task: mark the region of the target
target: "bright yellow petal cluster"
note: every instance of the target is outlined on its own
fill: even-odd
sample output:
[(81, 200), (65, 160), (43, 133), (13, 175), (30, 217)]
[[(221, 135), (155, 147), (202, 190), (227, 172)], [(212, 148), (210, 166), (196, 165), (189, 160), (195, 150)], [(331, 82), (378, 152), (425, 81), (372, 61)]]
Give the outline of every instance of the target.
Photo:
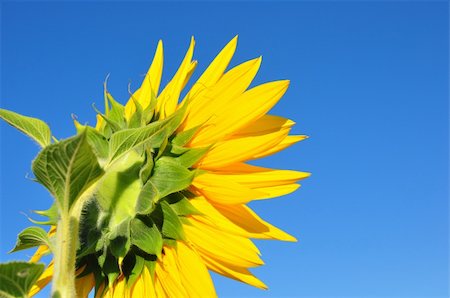
[[(179, 68), (170, 82), (159, 92), (163, 67), (163, 43), (159, 41), (153, 61), (141, 86), (132, 96), (145, 109), (154, 95), (157, 99), (156, 113), (160, 119), (165, 119), (176, 111), (182, 104), (187, 104), (187, 112), (178, 132), (199, 128), (186, 147), (193, 148), (209, 147), (208, 151), (194, 167), (204, 172), (195, 178), (189, 190), (195, 197), (189, 200), (202, 214), (188, 216), (183, 226), (186, 237), (186, 241), (179, 241), (176, 249), (172, 247), (164, 247), (162, 258), (157, 261), (153, 277), (146, 268), (133, 286), (128, 287), (124, 277), (120, 278), (113, 287), (106, 289), (106, 297), (215, 297), (216, 295), (208, 270), (265, 290), (267, 286), (254, 276), (249, 269), (263, 264), (259, 250), (250, 239), (274, 239), (286, 241), (297, 241), (293, 237), (263, 220), (246, 205), (250, 201), (277, 197), (291, 193), (299, 187), (298, 181), (307, 177), (309, 173), (265, 168), (251, 165), (245, 162), (270, 155), (306, 138), (306, 136), (290, 136), (289, 132), (295, 123), (288, 119), (267, 114), (286, 92), (289, 82), (285, 80), (266, 83), (249, 89), (251, 83), (255, 77), (261, 64), (261, 57), (246, 62), (227, 70), (236, 48), (237, 42), (236, 36), (222, 50), (182, 99), (181, 94), (197, 65), (197, 61), (192, 61), (195, 42), (193, 38)], [(78, 280), (80, 296), (86, 296), (94, 285), (92, 276), (86, 276)], [(131, 98), (125, 108), (125, 115), (129, 119), (137, 109)], [(52, 265), (40, 279), (46, 282), (46, 277), (51, 276)]]

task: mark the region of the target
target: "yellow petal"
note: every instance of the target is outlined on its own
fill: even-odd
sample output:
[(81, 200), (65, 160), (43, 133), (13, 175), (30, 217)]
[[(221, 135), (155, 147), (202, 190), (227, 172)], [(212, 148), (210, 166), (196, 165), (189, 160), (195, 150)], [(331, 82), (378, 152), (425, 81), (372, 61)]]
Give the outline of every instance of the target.
[[(158, 43), (156, 51), (153, 60), (145, 77), (140, 87), (132, 96), (141, 104), (144, 109), (149, 105), (152, 96), (152, 92), (157, 97), (161, 80), (163, 68), (163, 44), (161, 40)], [(130, 98), (125, 107), (125, 115), (126, 119), (130, 119), (132, 114), (136, 111), (136, 108), (133, 100)]]
[(75, 283), (77, 298), (87, 298), (92, 289), (95, 285), (95, 279), (93, 274), (89, 274), (77, 279), (76, 279)]
[(271, 133), (285, 129), (288, 129), (295, 125), (295, 122), (289, 119), (277, 116), (271, 115), (265, 115), (254, 121), (242, 128), (241, 128), (233, 133), (233, 137), (237, 137), (252, 136), (266, 134)]
[(37, 281), (32, 287), (29, 293), (29, 297), (33, 296), (42, 290), (47, 284), (51, 282), (53, 275), (54, 269), (53, 260), (49, 265), (44, 271), (38, 279)]
[(221, 51), (211, 63), (205, 71), (196, 82), (186, 96), (183, 101), (189, 97), (194, 105), (195, 102), (199, 97), (201, 93), (210, 88), (221, 78), (224, 72), (228, 66), (233, 56), (236, 49), (237, 43), (237, 36), (235, 36)]
[(299, 188), (301, 186), (298, 184), (290, 184), (288, 185), (283, 185), (268, 187), (257, 188), (256, 190), (260, 191), (265, 193), (267, 195), (264, 197), (254, 199), (256, 200), (263, 199), (267, 199), (274, 198), (286, 195), (293, 192)]
[(253, 267), (262, 265), (263, 263), (259, 256), (259, 251), (255, 245), (249, 239), (231, 234), (214, 228), (193, 218), (190, 218), (190, 225), (183, 225), (187, 238), (192, 243), (197, 251), (201, 256), (206, 255), (227, 264), (243, 267)]
[(191, 62), (195, 45), (195, 41), (192, 36), (190, 45), (188, 50), (179, 68), (171, 81), (167, 85), (158, 97), (156, 108), (156, 112), (160, 114), (160, 119), (164, 119), (175, 112), (176, 108), (178, 104), (179, 97), (186, 79), (190, 72), (191, 68)]
[(300, 141), (304, 140), (308, 138), (308, 136), (302, 135), (291, 135), (293, 136), (288, 136), (279, 143), (273, 147), (263, 152), (258, 153), (251, 157), (251, 159), (257, 159), (269, 156), (283, 150)]
[(228, 173), (221, 175), (225, 178), (233, 181), (245, 186), (253, 189), (256, 188), (276, 186), (290, 184), (292, 184), (302, 179), (304, 179), (310, 176), (310, 173), (288, 170), (276, 170), (268, 169), (265, 171), (260, 171), (252, 173), (235, 173)]
[(132, 297), (140, 297), (155, 298), (157, 297), (155, 291), (154, 287), (154, 283), (147, 268), (145, 266), (141, 274), (137, 279), (131, 290), (132, 294)]
[(155, 284), (156, 292), (158, 297), (172, 297), (189, 297), (181, 283), (178, 270), (174, 256), (170, 249), (165, 248), (166, 255), (163, 256), (162, 261), (160, 260), (157, 261), (157, 266), (155, 266)]
[(296, 239), (292, 236), (272, 225), (262, 219), (252, 210), (248, 207), (244, 205), (215, 205), (218, 210), (229, 220), (249, 233), (256, 238), (265, 238), (257, 236), (261, 234), (271, 239), (281, 240), (286, 241), (296, 241)]
[(288, 133), (287, 129), (260, 136), (253, 136), (230, 139), (222, 142), (218, 142), (212, 149), (208, 151), (202, 159), (197, 163), (196, 167), (204, 169), (213, 169), (226, 166), (231, 164), (248, 160), (253, 158), (258, 155), (263, 154), (281, 142), (285, 138)]
[(214, 125), (210, 125), (207, 129), (203, 130), (200, 134), (196, 135), (194, 140), (190, 142), (191, 147), (202, 146), (221, 139), (231, 134), (239, 132), (238, 130), (250, 124), (267, 113), (278, 101), (285, 93), (289, 85), (289, 80), (272, 82), (260, 85), (247, 91), (240, 96), (235, 98), (231, 98), (214, 119)]
[(246, 203), (252, 200), (267, 197), (266, 193), (251, 189), (233, 181), (222, 175), (218, 175), (210, 173), (205, 173), (194, 178), (192, 191), (197, 194), (204, 196), (211, 201), (224, 204), (237, 204)]
[(49, 247), (45, 245), (40, 245), (30, 260), (30, 262), (35, 263), (39, 261), (42, 257), (43, 256), (49, 253), (50, 253), (50, 251)]
[(204, 297), (209, 298), (217, 297), (210, 275), (202, 260), (194, 248), (183, 242), (178, 242), (176, 252), (177, 258), (176, 258), (179, 271), (183, 286), (184, 286), (190, 298), (202, 298)]
[(212, 204), (200, 197), (198, 197), (190, 200), (194, 207), (202, 213), (202, 215), (195, 215), (192, 217), (199, 221), (214, 227), (220, 230), (244, 237), (259, 239), (273, 239), (289, 241), (295, 241), (295, 238), (277, 228), (263, 220), (249, 208), (243, 205), (228, 205)]
[[(222, 113), (228, 102), (241, 95), (248, 87), (254, 78), (261, 64), (261, 58), (257, 58), (243, 63), (235, 67), (224, 74), (217, 83), (212, 86), (193, 98), (186, 118), (180, 130), (186, 130), (199, 125), (216, 125), (216, 117), (221, 113)], [(191, 142), (195, 142), (196, 135)]]
[(254, 276), (248, 269), (227, 263), (223, 263), (210, 257), (206, 255), (203, 255), (202, 258), (209, 269), (217, 273), (222, 275), (245, 283), (258, 288), (263, 289), (267, 289), (267, 286), (261, 281)]

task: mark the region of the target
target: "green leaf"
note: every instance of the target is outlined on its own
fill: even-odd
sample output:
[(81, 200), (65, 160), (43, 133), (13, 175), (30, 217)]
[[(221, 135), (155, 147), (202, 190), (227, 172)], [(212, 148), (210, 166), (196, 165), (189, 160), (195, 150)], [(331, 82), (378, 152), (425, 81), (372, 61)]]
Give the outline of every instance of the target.
[(186, 197), (179, 193), (175, 193), (166, 197), (165, 200), (169, 203), (171, 208), (175, 211), (176, 214), (180, 216), (197, 215), (202, 215), (202, 214), (198, 209), (194, 207), (190, 201)]
[(124, 128), (126, 124), (125, 121), (124, 115), (124, 110), (125, 110), (124, 106), (117, 102), (108, 91), (106, 94), (109, 101), (111, 105), (111, 109), (109, 111), (107, 115), (110, 120), (119, 125), (119, 127)]
[(154, 165), (153, 155), (150, 148), (146, 148), (145, 153), (145, 159), (141, 168), (139, 175), (142, 182), (144, 184), (147, 182), (151, 175)]
[(172, 141), (172, 144), (176, 145), (181, 147), (185, 145), (190, 141), (201, 126), (196, 126), (188, 130), (176, 134)]
[(152, 123), (145, 127), (128, 129), (121, 130), (115, 133), (111, 136), (109, 145), (110, 149), (110, 161), (113, 161), (134, 148), (147, 142), (151, 142), (155, 146), (159, 146), (164, 139), (165, 134), (165, 126), (166, 122), (160, 121)]
[(77, 126), (76, 124), (77, 132), (82, 134), (85, 130), (86, 131), (88, 143), (92, 148), (97, 157), (101, 159), (106, 159), (108, 156), (108, 151), (109, 149), (108, 144), (108, 140), (99, 132), (94, 128), (89, 126), (84, 126), (80, 124), (78, 124)]
[(194, 148), (190, 149), (184, 153), (180, 156), (176, 158), (176, 161), (186, 168), (190, 168), (191, 167), (199, 161), (208, 151), (211, 147), (209, 145), (208, 147), (200, 148)]
[(150, 220), (148, 225), (138, 218), (134, 218), (131, 222), (131, 243), (148, 254), (160, 256), (162, 250), (163, 242), (161, 234), (158, 229), (156, 225)]
[(14, 252), (42, 245), (45, 245), (51, 248), (50, 240), (46, 231), (39, 227), (28, 227), (19, 233), (17, 241), (15, 247), (9, 252)]
[(153, 184), (151, 180), (149, 180), (142, 188), (137, 200), (136, 203), (135, 209), (136, 213), (141, 214), (149, 214), (152, 209), (154, 205), (154, 203), (158, 201), (160, 197), (159, 193), (155, 185)]
[(134, 113), (132, 115), (130, 121), (129, 119), (128, 127), (130, 128), (134, 128), (138, 127), (145, 126), (143, 114), (143, 110), (141, 104), (136, 100), (132, 94), (131, 93), (131, 98), (133, 101), (135, 105), (136, 109)]
[(161, 201), (159, 205), (151, 215), (151, 218), (155, 220), (155, 222), (161, 226), (162, 234), (165, 238), (168, 238), (176, 240), (181, 240), (185, 239), (182, 224), (178, 216), (174, 210), (170, 206), (166, 201)]
[(127, 278), (127, 286), (131, 288), (141, 274), (145, 264), (145, 259), (137, 255), (135, 255), (135, 261), (132, 268), (131, 272), (124, 272), (124, 273)]
[(49, 145), (51, 141), (51, 133), (48, 125), (44, 122), (38, 119), (25, 116), (4, 109), (0, 109), (0, 118), (7, 122), (7, 123), (21, 131), (33, 139), (42, 147)]
[(49, 209), (45, 210), (34, 210), (33, 212), (39, 215), (43, 216), (48, 217), (48, 221), (39, 221), (29, 218), (30, 221), (36, 224), (45, 225), (56, 225), (59, 217), (56, 202), (53, 202), (53, 203)]
[(111, 253), (117, 258), (121, 257), (125, 257), (130, 248), (131, 243), (130, 242), (130, 219), (125, 219), (118, 225), (113, 229), (109, 235)]
[(47, 188), (55, 198), (59, 206), (60, 212), (66, 211), (69, 212), (73, 204), (84, 191), (102, 176), (103, 172), (98, 163), (97, 158), (87, 141), (86, 132), (76, 136), (46, 147), (41, 152), (33, 162), (32, 168), (37, 180)]
[(23, 262), (10, 262), (6, 263), (0, 264), (0, 297), (10, 298), (11, 297), (28, 297), (28, 293), (39, 277), (43, 272), (45, 267), (44, 264), (40, 264)]
[(120, 269), (118, 264), (118, 260), (111, 255), (112, 254), (107, 254), (104, 263), (102, 267), (104, 273), (108, 278), (108, 286), (112, 286), (114, 282), (119, 275), (120, 273)]
[(152, 176), (150, 179), (158, 190), (161, 198), (162, 198), (172, 193), (186, 189), (192, 182), (194, 174), (186, 168), (178, 163), (172, 158), (167, 157), (163, 157), (156, 161), (154, 171)]
[(156, 265), (156, 260), (145, 260), (145, 264), (144, 262), (145, 268), (146, 266), (153, 280), (154, 276), (154, 273)]
[(164, 120), (152, 123), (144, 127), (139, 128), (125, 129), (117, 132), (112, 135), (110, 139), (110, 161), (114, 160), (136, 147), (145, 143), (152, 148), (156, 148), (160, 146), (166, 138), (168, 138), (176, 129), (180, 124), (184, 116), (186, 108), (180, 108), (170, 117)]

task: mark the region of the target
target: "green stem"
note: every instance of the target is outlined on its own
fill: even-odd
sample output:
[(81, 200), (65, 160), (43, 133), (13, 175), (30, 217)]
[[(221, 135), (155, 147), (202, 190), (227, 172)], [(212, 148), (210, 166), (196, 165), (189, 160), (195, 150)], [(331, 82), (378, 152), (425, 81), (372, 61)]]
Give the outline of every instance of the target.
[(78, 219), (68, 213), (62, 214), (57, 226), (55, 251), (54, 254), (54, 271), (52, 293), (52, 297), (71, 298), (76, 297), (75, 278), (75, 267), (76, 253), (78, 238)]

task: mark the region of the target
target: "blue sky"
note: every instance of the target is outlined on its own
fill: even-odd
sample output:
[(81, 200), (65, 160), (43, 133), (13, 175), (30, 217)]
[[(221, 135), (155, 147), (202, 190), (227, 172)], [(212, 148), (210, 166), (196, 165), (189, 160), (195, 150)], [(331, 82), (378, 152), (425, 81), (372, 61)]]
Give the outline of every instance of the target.
[[(93, 122), (95, 114), (90, 104), (102, 105), (102, 82), (110, 72), (109, 89), (122, 102), (127, 98), (127, 84), (137, 87), (150, 62), (158, 39), (164, 39), (166, 54), (164, 82), (168, 81), (182, 59), (192, 34), (197, 40), (195, 58), (200, 61), (194, 80), (219, 51), (234, 35), (239, 34), (239, 46), (232, 65), (263, 54), (263, 65), (254, 84), (277, 79), (291, 79), (290, 90), (271, 113), (296, 120), (295, 133), (306, 134), (311, 138), (278, 155), (258, 162), (262, 165), (308, 171), (314, 173), (296, 193), (277, 199), (251, 204), (263, 217), (299, 238), (299, 243), (257, 242), (267, 265), (253, 271), (271, 288), (264, 292), (214, 275), (218, 293), (223, 297), (448, 297), (448, 134), (448, 32), (448, 2), (400, 1), (359, 2), (355, 1), (251, 2), (94, 2), (3, 2), (1, 8), (1, 88), (0, 107), (47, 120), (56, 136), (67, 137), (74, 133), (70, 116), (74, 112), (82, 122)], [(0, 123), (0, 261), (24, 258), (32, 252), (5, 254), (15, 244), (15, 235), (30, 224), (22, 213), (50, 206), (51, 198), (41, 186), (25, 178), (38, 147), (4, 123)]]

